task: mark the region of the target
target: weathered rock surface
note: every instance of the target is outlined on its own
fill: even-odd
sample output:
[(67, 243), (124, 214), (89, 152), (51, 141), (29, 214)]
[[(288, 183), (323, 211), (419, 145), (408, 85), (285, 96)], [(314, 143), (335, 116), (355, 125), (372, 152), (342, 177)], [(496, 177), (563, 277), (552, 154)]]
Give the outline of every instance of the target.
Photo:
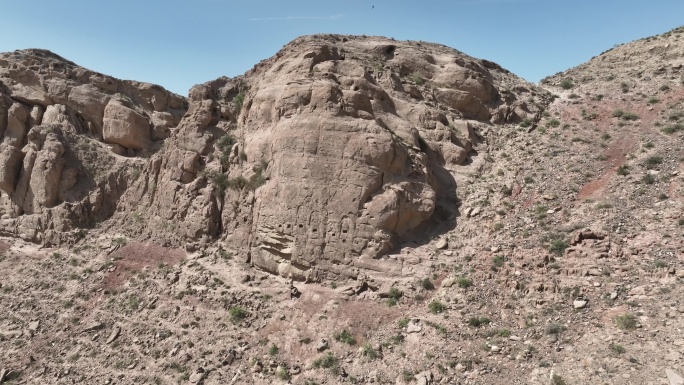
[[(391, 273), (400, 267), (381, 259), (399, 240), (417, 236), (416, 230), (429, 223), (436, 211), (445, 217), (455, 210), (455, 182), (448, 170), (464, 164), (482, 139), (478, 131), (490, 129), (493, 113), (502, 109), (513, 111), (527, 93), (536, 93), (534, 87), (489, 62), (477, 60), (443, 46), (385, 39), (319, 35), (299, 38), (237, 79), (221, 78), (190, 90), (190, 108), (166, 147), (152, 157), (143, 175), (124, 198), (124, 213), (146, 209), (153, 221), (139, 228), (148, 237), (206, 243), (219, 238), (232, 247), (247, 251), (252, 264), (267, 271), (302, 280), (316, 280), (323, 274), (356, 276), (361, 268)], [(497, 123), (514, 122), (529, 116), (507, 113)]]
[(130, 81), (123, 81), (82, 68), (48, 51), (33, 49), (0, 54), (0, 178), (2, 231), (34, 241), (50, 243), (61, 243), (69, 238), (68, 232), (111, 216), (128, 182), (126, 174), (141, 162), (135, 159), (116, 158), (114, 154), (133, 156), (146, 154), (156, 150), (160, 144), (153, 141), (167, 138), (186, 110), (186, 101), (182, 97), (172, 94), (158, 86)]

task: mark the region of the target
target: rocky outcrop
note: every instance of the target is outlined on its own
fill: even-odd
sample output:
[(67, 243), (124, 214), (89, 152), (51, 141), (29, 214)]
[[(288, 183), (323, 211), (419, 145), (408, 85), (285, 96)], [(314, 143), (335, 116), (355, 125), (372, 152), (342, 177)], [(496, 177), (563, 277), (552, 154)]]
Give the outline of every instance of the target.
[[(134, 157), (155, 151), (176, 125), (186, 110), (186, 101), (181, 97), (150, 84), (119, 80), (80, 67), (50, 52), (41, 50), (24, 50), (0, 55), (0, 178), (2, 230), (35, 241), (58, 242), (69, 236), (61, 234), (111, 216), (121, 194), (127, 185), (125, 174), (141, 162)], [(114, 154), (126, 155), (130, 158), (116, 158)]]
[[(476, 60), (450, 48), (431, 44), (342, 36), (308, 36), (293, 41), (275, 55), (236, 79), (223, 78), (194, 87), (190, 92), (190, 108), (164, 149), (152, 157), (139, 181), (125, 194), (118, 223), (127, 222), (130, 215), (146, 212), (149, 219), (138, 227), (139, 235), (198, 246), (220, 239), (227, 246), (244, 251), (252, 265), (270, 272), (303, 280), (315, 280), (325, 275), (356, 276), (361, 269), (391, 273), (402, 267), (382, 258), (403, 239), (416, 238), (438, 210), (444, 218), (456, 213), (455, 182), (450, 171), (466, 163), (484, 139), (479, 132), (491, 129), (494, 112), (525, 104), (523, 95), (534, 93), (536, 88), (488, 62)], [(509, 113), (496, 122), (514, 122), (526, 116)]]

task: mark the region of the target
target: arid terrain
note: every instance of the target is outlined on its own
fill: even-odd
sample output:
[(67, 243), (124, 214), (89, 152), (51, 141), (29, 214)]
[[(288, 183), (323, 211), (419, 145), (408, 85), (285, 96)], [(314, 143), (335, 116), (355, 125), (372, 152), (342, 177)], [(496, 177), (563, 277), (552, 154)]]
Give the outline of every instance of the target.
[(85, 69), (49, 51), (30, 49), (0, 55), (0, 383), (17, 384), (568, 384), (684, 384), (684, 28), (614, 47), (586, 63), (532, 84), (496, 64), (438, 44), (363, 36), (317, 35), (300, 37), (238, 78), (224, 77), (193, 87), (186, 98), (152, 84), (118, 79)]

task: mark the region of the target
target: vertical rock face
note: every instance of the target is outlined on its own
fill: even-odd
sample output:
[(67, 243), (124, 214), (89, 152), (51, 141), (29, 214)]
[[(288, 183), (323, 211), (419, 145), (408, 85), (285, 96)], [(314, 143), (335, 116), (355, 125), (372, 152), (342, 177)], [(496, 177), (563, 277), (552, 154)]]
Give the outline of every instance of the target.
[(291, 42), (273, 57), (258, 64), (244, 76), (234, 79), (222, 78), (191, 89), (189, 110), (163, 150), (153, 156), (143, 176), (125, 195), (119, 220), (125, 222), (128, 212), (147, 212), (157, 216), (138, 229), (144, 236), (204, 243), (219, 238), (229, 246), (247, 251), (253, 265), (270, 272), (301, 279), (317, 279), (324, 275), (357, 275), (360, 268), (391, 272), (398, 267), (381, 258), (402, 239), (415, 237), (438, 210), (444, 216), (456, 210), (454, 177), (448, 172), (467, 162), (482, 138), (477, 131), (494, 128), (493, 123), (516, 122), (537, 112), (522, 101), (536, 88), (491, 63), (473, 59), (453, 49), (431, 44), (393, 41), (388, 39), (335, 36), (308, 36)]
[[(150, 84), (119, 80), (84, 69), (50, 52), (41, 50), (24, 50), (0, 55), (0, 192), (0, 203), (3, 208), (0, 226), (2, 230), (34, 241), (60, 242), (63, 233), (96, 220), (102, 220), (112, 215), (116, 206), (116, 202), (128, 183), (125, 177), (128, 170), (140, 163), (134, 157), (155, 151), (178, 123), (188, 104), (183, 98)], [(114, 151), (129, 158), (114, 157)]]

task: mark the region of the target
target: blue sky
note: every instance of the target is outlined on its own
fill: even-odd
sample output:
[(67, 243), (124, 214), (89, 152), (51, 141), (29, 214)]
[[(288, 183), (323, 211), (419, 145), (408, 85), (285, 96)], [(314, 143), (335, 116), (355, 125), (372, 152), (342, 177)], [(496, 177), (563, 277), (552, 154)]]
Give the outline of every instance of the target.
[(26, 48), (48, 49), (85, 67), (120, 78), (156, 83), (185, 96), (190, 87), (219, 77), (242, 74), (261, 60), (272, 56), (285, 44), (300, 35), (322, 33), (381, 35), (402, 40), (420, 40), (441, 43), (476, 57), (488, 59), (533, 82), (584, 62), (617, 44), (664, 32), (684, 24), (684, 0), (452, 0), (448, 1), (412, 0), (259, 0), (245, 1), (207, 0), (112, 0), (0, 0), (0, 22), (3, 32), (0, 42), (0, 52)]

